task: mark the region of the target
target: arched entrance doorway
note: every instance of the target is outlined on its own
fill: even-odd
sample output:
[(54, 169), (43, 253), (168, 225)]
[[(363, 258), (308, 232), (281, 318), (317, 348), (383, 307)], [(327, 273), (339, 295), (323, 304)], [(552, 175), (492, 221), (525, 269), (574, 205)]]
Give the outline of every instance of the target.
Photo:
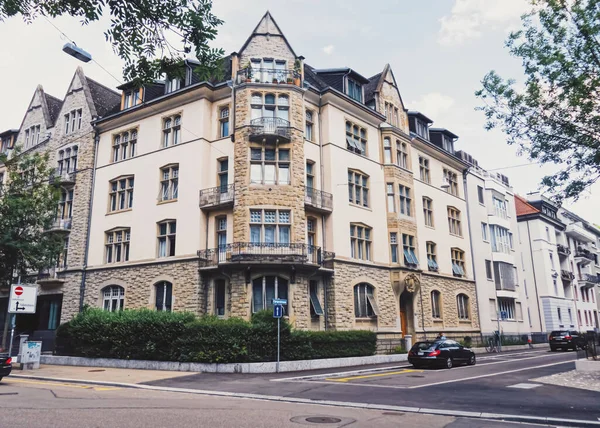
[(414, 334), (413, 315), (413, 293), (408, 292), (406, 289), (400, 294), (400, 316), (402, 333), (403, 335), (410, 334)]

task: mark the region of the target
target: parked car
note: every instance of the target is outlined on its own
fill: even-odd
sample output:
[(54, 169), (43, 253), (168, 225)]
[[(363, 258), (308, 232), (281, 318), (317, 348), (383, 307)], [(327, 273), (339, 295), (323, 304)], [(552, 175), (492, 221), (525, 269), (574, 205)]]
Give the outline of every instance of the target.
[(4, 354), (0, 354), (0, 379), (1, 381), (3, 377), (7, 376), (11, 373), (12, 369), (12, 358), (8, 356), (8, 353), (2, 353)]
[(436, 340), (434, 341), (425, 341), (417, 342), (411, 349), (408, 354), (408, 361), (416, 368), (436, 366), (444, 367), (449, 369), (456, 365), (463, 364), (472, 365), (476, 365), (476, 358), (475, 354), (471, 349), (467, 348), (452, 340)]
[(559, 349), (567, 350), (570, 349), (577, 350), (577, 348), (585, 349), (585, 338), (579, 334), (579, 332), (571, 330), (561, 330), (557, 331), (552, 331), (549, 337), (549, 342), (551, 351), (556, 351)]

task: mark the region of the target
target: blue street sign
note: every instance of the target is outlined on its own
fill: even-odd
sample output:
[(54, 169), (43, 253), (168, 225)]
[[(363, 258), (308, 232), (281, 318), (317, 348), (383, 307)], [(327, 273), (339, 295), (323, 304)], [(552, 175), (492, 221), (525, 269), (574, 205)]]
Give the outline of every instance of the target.
[(273, 308), (273, 317), (276, 318), (282, 318), (283, 314), (283, 307), (280, 305), (275, 305)]
[(275, 305), (287, 305), (287, 299), (281, 299), (275, 298), (273, 299), (272, 300), (272, 304)]

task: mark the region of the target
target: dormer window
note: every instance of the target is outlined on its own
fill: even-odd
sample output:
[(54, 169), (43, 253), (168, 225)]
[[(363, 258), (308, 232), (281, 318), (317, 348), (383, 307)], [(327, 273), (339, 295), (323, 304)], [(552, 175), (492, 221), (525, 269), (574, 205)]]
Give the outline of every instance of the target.
[(123, 109), (126, 109), (134, 106), (140, 103), (139, 92), (136, 88), (132, 90), (128, 90), (124, 91), (123, 96)]
[(165, 87), (165, 93), (168, 93), (176, 91), (180, 89), (182, 85), (182, 80), (179, 78), (170, 78), (172, 79), (167, 79)]
[(453, 141), (449, 136), (443, 135), (442, 138), (443, 149), (451, 153), (454, 153), (453, 142)]
[(429, 140), (429, 130), (426, 122), (417, 119), (415, 120), (416, 128), (416, 133), (421, 137), (426, 140)]
[(362, 102), (362, 85), (361, 85), (355, 81), (349, 78), (347, 78), (347, 95), (359, 102)]

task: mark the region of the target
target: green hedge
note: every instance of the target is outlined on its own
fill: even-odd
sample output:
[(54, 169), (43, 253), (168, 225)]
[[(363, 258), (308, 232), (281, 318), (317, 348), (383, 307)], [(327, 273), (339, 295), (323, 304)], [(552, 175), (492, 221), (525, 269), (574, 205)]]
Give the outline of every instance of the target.
[[(84, 357), (215, 363), (276, 361), (277, 323), (268, 310), (255, 314), (250, 322), (239, 319), (222, 320), (215, 317), (197, 317), (191, 313), (159, 312), (148, 310), (130, 310), (109, 312), (89, 308), (58, 328), (56, 340), (56, 353), (60, 355), (80, 356)], [(281, 319), (281, 360), (294, 360), (374, 355), (376, 348), (376, 334), (369, 331), (305, 331), (293, 330), (287, 320)]]

